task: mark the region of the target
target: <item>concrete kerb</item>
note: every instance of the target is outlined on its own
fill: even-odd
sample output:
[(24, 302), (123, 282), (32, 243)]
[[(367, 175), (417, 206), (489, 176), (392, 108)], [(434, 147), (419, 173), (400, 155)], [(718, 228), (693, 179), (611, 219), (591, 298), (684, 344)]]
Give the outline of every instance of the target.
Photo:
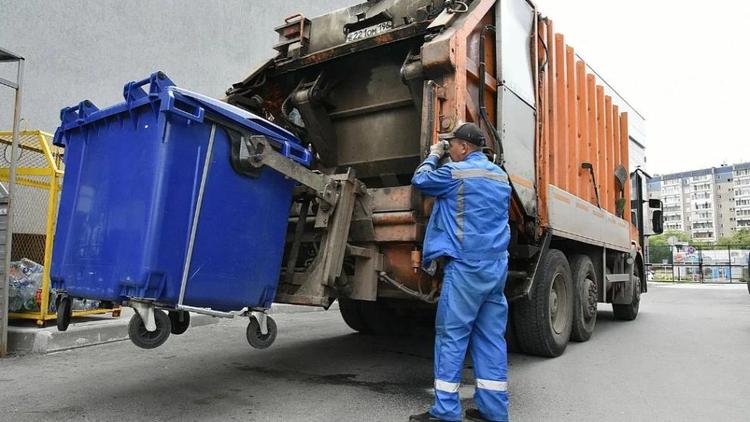
[[(54, 325), (46, 328), (40, 328), (25, 326), (10, 326), (8, 336), (9, 352), (17, 355), (32, 353), (42, 354), (121, 341), (128, 339), (127, 327), (134, 310), (130, 308), (123, 308), (122, 315), (118, 318), (113, 318), (107, 314), (103, 316), (82, 319), (78, 322), (74, 321), (65, 332), (59, 332)], [(282, 304), (274, 304), (268, 314), (273, 315), (323, 311), (323, 308)], [(218, 323), (222, 319), (194, 313), (191, 316), (191, 328)], [(338, 302), (331, 306), (330, 310), (338, 310)]]

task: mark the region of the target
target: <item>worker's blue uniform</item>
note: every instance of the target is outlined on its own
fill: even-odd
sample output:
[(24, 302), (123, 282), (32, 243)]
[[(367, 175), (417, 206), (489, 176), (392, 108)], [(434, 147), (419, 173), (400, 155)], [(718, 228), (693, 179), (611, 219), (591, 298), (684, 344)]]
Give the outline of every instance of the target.
[(412, 184), (423, 193), (436, 198), (426, 232), (423, 254), (423, 264), (426, 269), (439, 257), (447, 258), (437, 312), (434, 365), (435, 385), (435, 402), (429, 413), (443, 420), (458, 421), (463, 420), (458, 392), (467, 346), (471, 343), (471, 353), (476, 381), (475, 401), (483, 417), (495, 421), (508, 421), (507, 370), (507, 354), (504, 336), (506, 327), (508, 306), (503, 292), (507, 276), (508, 262), (507, 250), (510, 239), (508, 218), (511, 189), (504, 171), (492, 163), (479, 150), (469, 154), (464, 161), (449, 163), (439, 167), (437, 158), (431, 155), (419, 167), (412, 180)]

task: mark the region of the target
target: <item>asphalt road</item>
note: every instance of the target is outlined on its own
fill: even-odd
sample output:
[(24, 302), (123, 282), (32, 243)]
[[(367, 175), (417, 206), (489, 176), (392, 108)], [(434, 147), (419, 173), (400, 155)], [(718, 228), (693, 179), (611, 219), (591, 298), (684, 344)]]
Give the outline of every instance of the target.
[[(127, 341), (39, 356), (27, 356), (0, 360), (0, 421), (98, 421), (103, 420), (178, 421), (405, 421), (409, 414), (423, 411), (431, 401), (431, 338), (376, 338), (357, 335), (347, 328), (336, 311), (276, 315), (280, 333), (276, 345), (265, 351), (251, 350), (244, 340), (244, 321), (229, 321), (193, 329), (153, 351), (140, 350)], [(588, 343), (572, 344), (561, 358), (543, 359), (510, 354), (511, 417), (516, 421), (584, 421), (697, 420), (746, 421), (750, 412), (750, 296), (744, 286), (654, 287), (643, 298), (641, 313), (635, 323), (614, 322), (608, 306), (600, 312), (596, 334)], [(472, 392), (471, 373), (467, 368), (461, 393), (469, 404)]]

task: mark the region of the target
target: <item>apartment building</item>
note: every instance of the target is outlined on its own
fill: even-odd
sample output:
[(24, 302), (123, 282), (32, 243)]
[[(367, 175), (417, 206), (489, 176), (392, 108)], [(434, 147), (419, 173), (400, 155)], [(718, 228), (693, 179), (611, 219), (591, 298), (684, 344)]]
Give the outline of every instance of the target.
[(663, 200), (664, 230), (678, 230), (690, 233), (693, 239), (704, 241), (715, 241), (743, 228), (750, 229), (750, 162), (739, 164), (722, 166), (665, 175), (656, 176), (648, 182), (649, 198), (657, 198)]

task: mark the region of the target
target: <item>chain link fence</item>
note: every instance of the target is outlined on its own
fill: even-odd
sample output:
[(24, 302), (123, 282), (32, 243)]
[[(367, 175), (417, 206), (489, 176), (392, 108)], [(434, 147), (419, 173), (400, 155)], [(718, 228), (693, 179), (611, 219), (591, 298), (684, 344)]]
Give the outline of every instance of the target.
[[(46, 238), (50, 212), (49, 207), (58, 201), (50, 202), (50, 187), (53, 182), (49, 163), (42, 145), (44, 136), (38, 132), (27, 132), (21, 134), (19, 145), (20, 150), (17, 168), (22, 169), (17, 175), (15, 200), (12, 208), (13, 216), (11, 261), (18, 261), (25, 258), (44, 265)], [(0, 167), (2, 183), (7, 186), (7, 170), (10, 166), (11, 154), (11, 141), (0, 135)], [(51, 146), (51, 152), (57, 163), (61, 167), (61, 152), (59, 148)], [(56, 215), (56, 209), (52, 212)]]
[(671, 246), (649, 246), (647, 267), (649, 281), (658, 281), (688, 282), (705, 283), (747, 283), (750, 279), (750, 245), (733, 245), (729, 246), (710, 244), (702, 244), (692, 245), (685, 242)]

